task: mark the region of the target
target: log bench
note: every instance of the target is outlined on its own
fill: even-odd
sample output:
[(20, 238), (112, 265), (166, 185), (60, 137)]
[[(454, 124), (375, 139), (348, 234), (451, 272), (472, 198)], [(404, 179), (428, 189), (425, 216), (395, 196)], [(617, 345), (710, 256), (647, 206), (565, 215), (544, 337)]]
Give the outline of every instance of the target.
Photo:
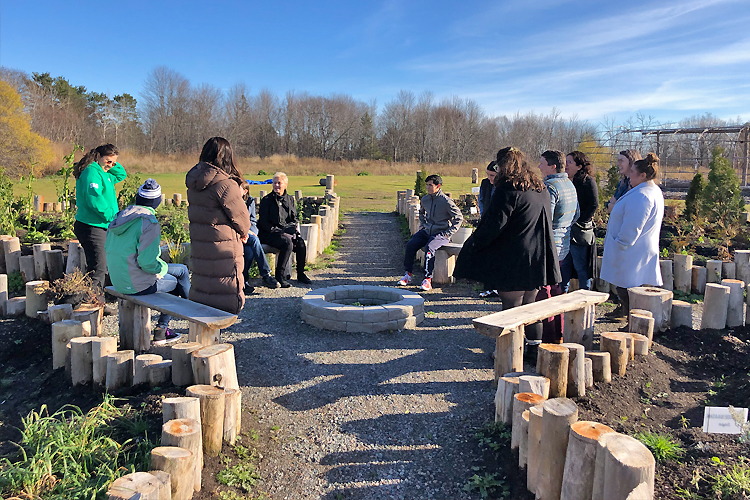
[(105, 288), (108, 294), (118, 298), (119, 318), (120, 350), (133, 350), (137, 352), (145, 352), (151, 347), (151, 338), (150, 309), (189, 321), (189, 341), (198, 342), (205, 346), (216, 344), (221, 342), (220, 330), (228, 327), (236, 322), (237, 316), (206, 305), (195, 302), (163, 292), (157, 292), (152, 294), (136, 296), (119, 293), (111, 286)]
[(595, 306), (604, 302), (609, 298), (609, 294), (585, 290), (577, 290), (572, 292), (474, 319), (472, 323), (480, 334), (496, 339), (494, 373), (496, 381), (506, 373), (523, 371), (524, 330), (525, 326), (566, 312), (566, 323), (570, 322), (570, 328), (566, 328), (564, 342), (583, 344), (590, 351), (593, 338), (593, 329), (595, 314)]

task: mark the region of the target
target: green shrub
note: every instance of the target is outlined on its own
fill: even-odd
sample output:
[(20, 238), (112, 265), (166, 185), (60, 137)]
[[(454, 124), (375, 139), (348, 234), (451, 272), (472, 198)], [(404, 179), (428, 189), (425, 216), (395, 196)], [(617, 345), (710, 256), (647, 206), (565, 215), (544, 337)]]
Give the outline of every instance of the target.
[(362, 171), (358, 173), (357, 176), (368, 176), (371, 174), (367, 171)]
[(732, 223), (738, 221), (740, 212), (744, 210), (744, 200), (742, 196), (739, 180), (731, 164), (730, 160), (723, 156), (724, 150), (718, 147), (713, 150), (713, 158), (709, 165), (711, 169), (708, 175), (708, 181), (703, 191), (703, 213), (713, 222)]
[(426, 179), (428, 175), (426, 170), (424, 166), (423, 166), (421, 171), (417, 172), (414, 191), (415, 196), (421, 197), (427, 194), (426, 183)]
[(258, 171), (257, 175), (270, 175), (264, 170), (262, 169)]
[(748, 498), (750, 495), (750, 467), (747, 463), (747, 459), (741, 459), (740, 463), (733, 466), (727, 473), (714, 476), (715, 483), (713, 489), (716, 494), (716, 498)]
[(7, 281), (8, 289), (9, 293), (18, 293), (25, 290), (25, 282), (19, 270), (7, 275)]
[(634, 437), (643, 443), (652, 453), (657, 462), (661, 463), (672, 460), (677, 460), (685, 451), (671, 435), (648, 431), (636, 433)]
[(694, 177), (690, 185), (685, 201), (685, 208), (682, 213), (682, 217), (687, 220), (691, 220), (702, 214), (703, 200), (705, 185), (705, 181), (701, 173), (697, 173)]
[(45, 243), (50, 241), (50, 236), (45, 232), (35, 230), (37, 229), (33, 229), (29, 231), (24, 235), (23, 242), (30, 244), (41, 243)]

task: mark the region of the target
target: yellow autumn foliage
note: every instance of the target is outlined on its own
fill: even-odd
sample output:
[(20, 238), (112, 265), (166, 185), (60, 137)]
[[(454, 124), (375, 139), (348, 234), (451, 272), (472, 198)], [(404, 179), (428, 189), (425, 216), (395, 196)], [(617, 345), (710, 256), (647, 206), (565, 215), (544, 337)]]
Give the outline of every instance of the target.
[(39, 171), (54, 161), (54, 153), (50, 141), (31, 130), (30, 118), (24, 111), (21, 96), (11, 85), (4, 81), (0, 81), (0, 168), (4, 168), (7, 174), (13, 177), (22, 175), (28, 172), (32, 162), (36, 165), (35, 171)]

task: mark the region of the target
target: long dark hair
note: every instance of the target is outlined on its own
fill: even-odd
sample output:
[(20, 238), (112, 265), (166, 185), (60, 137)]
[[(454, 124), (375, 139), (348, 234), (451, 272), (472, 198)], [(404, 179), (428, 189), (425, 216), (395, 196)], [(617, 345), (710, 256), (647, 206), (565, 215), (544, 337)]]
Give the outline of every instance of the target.
[(543, 182), (529, 166), (524, 155), (518, 148), (512, 147), (507, 147), (498, 151), (496, 161), (498, 174), (495, 178), (494, 183), (498, 185), (503, 182), (507, 182), (511, 184), (514, 189), (522, 191), (533, 190), (540, 192), (545, 189)]
[(579, 166), (579, 170), (574, 176), (575, 179), (580, 180), (584, 180), (588, 176), (593, 176), (593, 167), (585, 153), (578, 151), (574, 151), (566, 155), (572, 157), (575, 163)]
[(92, 149), (81, 158), (74, 166), (73, 176), (78, 179), (85, 168), (95, 162), (97, 162), (103, 157), (108, 156), (119, 155), (119, 150), (112, 144), (104, 144)]
[(233, 156), (233, 151), (229, 141), (221, 137), (216, 136), (209, 139), (203, 147), (199, 161), (208, 163), (224, 171), (241, 186), (245, 182), (241, 174), (235, 166)]

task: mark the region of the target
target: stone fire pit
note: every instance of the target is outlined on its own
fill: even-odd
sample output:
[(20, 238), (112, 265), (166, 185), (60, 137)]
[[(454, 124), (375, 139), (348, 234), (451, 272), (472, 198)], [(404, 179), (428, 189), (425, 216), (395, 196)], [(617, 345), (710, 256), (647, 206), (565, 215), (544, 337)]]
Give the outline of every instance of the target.
[(338, 331), (371, 333), (389, 330), (413, 329), (424, 320), (424, 299), (416, 293), (402, 289), (365, 285), (342, 285), (312, 290), (302, 297), (301, 317), (303, 321), (318, 328)]

